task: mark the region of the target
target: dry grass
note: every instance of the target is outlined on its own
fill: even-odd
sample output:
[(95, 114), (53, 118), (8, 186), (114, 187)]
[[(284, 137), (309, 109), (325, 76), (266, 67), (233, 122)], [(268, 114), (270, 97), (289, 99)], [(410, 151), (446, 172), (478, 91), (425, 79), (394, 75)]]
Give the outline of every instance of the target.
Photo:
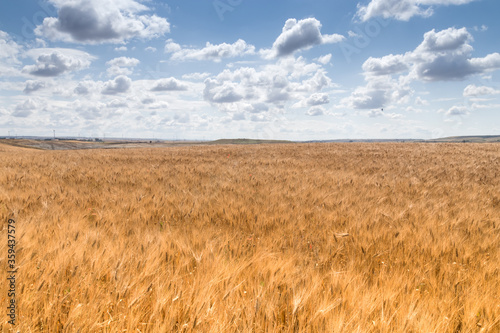
[[(7, 219), (14, 216), (17, 223), (17, 285), (19, 306), (17, 331), (26, 332), (195, 332), (500, 332), (500, 144), (362, 144), (244, 145), (146, 149), (75, 151), (38, 151), (0, 145), (0, 217), (5, 235)], [(6, 267), (7, 237), (0, 243), (1, 265)], [(1, 283), (0, 297), (4, 306), (7, 301), (7, 283)], [(12, 329), (3, 314), (2, 333)]]

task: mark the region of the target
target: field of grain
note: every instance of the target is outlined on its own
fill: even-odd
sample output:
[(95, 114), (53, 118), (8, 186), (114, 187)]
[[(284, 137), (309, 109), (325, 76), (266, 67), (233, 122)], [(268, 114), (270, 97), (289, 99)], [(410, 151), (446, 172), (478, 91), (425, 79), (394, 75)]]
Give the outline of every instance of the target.
[(3, 236), (0, 245), (1, 279), (6, 282), (7, 220), (16, 219), (17, 261), (17, 327), (7, 324), (7, 282), (0, 284), (1, 332), (448, 332), (500, 332), (500, 144), (369, 143), (197, 146), (147, 149), (45, 151), (0, 145), (0, 216)]

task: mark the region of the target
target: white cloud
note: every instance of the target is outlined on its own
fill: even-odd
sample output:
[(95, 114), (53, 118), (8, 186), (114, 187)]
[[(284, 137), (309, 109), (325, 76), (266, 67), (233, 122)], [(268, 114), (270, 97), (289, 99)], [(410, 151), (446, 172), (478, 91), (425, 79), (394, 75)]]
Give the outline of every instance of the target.
[(364, 6), (358, 3), (358, 7), (357, 16), (363, 21), (367, 21), (372, 18), (376, 17), (391, 18), (402, 21), (407, 21), (415, 16), (428, 17), (433, 16), (433, 5), (437, 6), (456, 5), (463, 5), (474, 1), (476, 0), (371, 0), (368, 4)]
[(469, 113), (467, 107), (463, 106), (453, 106), (447, 111), (445, 113), (446, 116), (459, 116), (466, 115)]
[(18, 68), (21, 63), (19, 59), (20, 55), (23, 50), (22, 46), (13, 41), (9, 34), (5, 32), (0, 30), (0, 77), (18, 76), (20, 74)]
[(33, 92), (37, 91), (46, 87), (46, 83), (43, 81), (39, 81), (27, 80), (26, 83), (25, 87), (23, 91), (24, 93), (29, 94)]
[(29, 98), (23, 102), (18, 104), (15, 108), (14, 112), (11, 114), (15, 117), (19, 117), (24, 118), (30, 116), (33, 112), (35, 110), (38, 108), (38, 105), (33, 99)]
[(306, 111), (306, 115), (313, 116), (320, 116), (325, 114), (325, 110), (323, 107), (319, 106), (314, 106), (310, 108), (309, 108), (307, 112)]
[(249, 104), (248, 105), (245, 109), (245, 111), (247, 111), (251, 113), (258, 113), (265, 112), (269, 110), (269, 106), (266, 103), (258, 102), (257, 103)]
[(423, 99), (419, 96), (417, 96), (415, 100), (415, 105), (420, 106), (425, 106), (429, 105), (429, 102), (428, 101)]
[(306, 100), (307, 105), (312, 106), (322, 105), (327, 104), (330, 102), (328, 95), (324, 93), (316, 93), (312, 95)]
[(155, 101), (151, 103), (147, 103), (147, 108), (151, 110), (160, 109), (167, 109), (170, 107), (169, 103), (162, 101)]
[[(259, 69), (248, 67), (242, 67), (235, 69), (226, 69), (218, 74), (205, 79), (203, 93), (204, 105), (197, 106), (196, 108), (207, 106), (207, 102), (225, 114), (224, 121), (229, 122), (236, 119), (241, 119), (244, 113), (250, 115), (244, 118), (250, 121), (267, 121), (272, 118), (269, 114), (274, 114), (283, 104), (288, 102), (288, 98), (291, 98), (291, 88), (288, 81), (286, 73), (289, 73), (284, 67), (294, 67), (303, 69), (304, 65), (302, 60), (294, 66), (289, 61), (286, 65), (283, 63), (263, 66)], [(252, 115), (258, 115), (258, 117), (252, 117)], [(204, 73), (202, 77), (207, 76)], [(199, 83), (190, 83), (196, 85)]]
[(331, 62), (332, 54), (327, 54), (325, 55), (314, 59), (314, 60), (324, 65), (325, 65)]
[(395, 74), (407, 70), (408, 66), (405, 62), (403, 55), (395, 55), (391, 54), (380, 58), (374, 58), (370, 57), (363, 63), (362, 68), (367, 74), (376, 75), (384, 75)]
[(101, 92), (103, 93), (101, 94), (111, 95), (115, 95), (121, 93), (127, 92), (130, 88), (132, 83), (132, 80), (126, 76), (117, 76), (114, 80), (111, 80), (105, 83), (103, 88)]
[(244, 120), (246, 119), (245, 114), (244, 112), (237, 112), (233, 114), (232, 120), (238, 121), (239, 120)]
[(190, 114), (186, 112), (185, 113), (179, 114), (175, 114), (174, 116), (174, 120), (179, 123), (189, 123), (190, 121)]
[(471, 47), (467, 43), (473, 40), (472, 35), (468, 32), (466, 28), (457, 29), (455, 28), (450, 28), (437, 32), (433, 29), (430, 31), (425, 33), (423, 42), (418, 47), (416, 50), (417, 53), (432, 52), (457, 51), (464, 52), (471, 51)]
[(243, 99), (243, 94), (235, 83), (229, 82), (224, 82), (221, 84), (216, 80), (210, 79), (206, 79), (205, 82), (204, 96), (206, 100), (215, 103), (231, 103), (239, 101)]
[[(234, 69), (225, 69), (217, 75), (205, 79), (204, 100), (216, 107), (222, 112), (228, 114), (225, 120), (230, 121), (235, 117), (239, 119), (242, 117), (242, 112), (250, 115), (245, 118), (253, 122), (269, 122), (287, 111), (288, 107), (300, 107), (309, 108), (328, 103), (329, 99), (327, 94), (321, 92), (321, 90), (332, 85), (331, 80), (322, 66), (317, 63), (307, 63), (303, 57), (286, 57), (278, 59), (275, 63), (254, 67), (241, 67)], [(319, 114), (321, 108), (312, 108), (309, 113)]]
[(473, 84), (467, 86), (464, 90), (463, 95), (466, 97), (487, 95), (491, 95), (500, 94), (500, 90), (497, 90), (491, 87), (483, 86), (476, 86)]
[(19, 60), (17, 58), (18, 54), (22, 51), (22, 47), (12, 40), (8, 33), (0, 30), (0, 59), (7, 60), (13, 63), (19, 63)]
[(352, 38), (353, 37), (361, 37), (361, 35), (351, 30), (348, 31), (348, 36)]
[(182, 75), (182, 78), (186, 80), (203, 80), (210, 76), (211, 74), (206, 72), (202, 73), (196, 72), (195, 73), (191, 73)]
[(125, 57), (118, 57), (106, 62), (106, 65), (111, 66), (129, 67), (133, 67), (138, 65), (140, 62), (139, 60), (135, 58)]
[(132, 74), (133, 72), (130, 68), (124, 67), (114, 66), (112, 66), (108, 68), (106, 72), (109, 77), (114, 77), (118, 76), (123, 75), (127, 76)]
[(422, 113), (426, 111), (424, 110), (419, 108), (415, 108), (411, 106), (408, 106), (406, 109), (407, 112)]
[(364, 87), (359, 87), (352, 93), (351, 97), (345, 100), (349, 106), (355, 109), (370, 109), (383, 107), (385, 105), (389, 102), (389, 98), (386, 90), (376, 89), (372, 89)]
[(154, 87), (150, 89), (155, 92), (164, 91), (180, 91), (187, 90), (188, 88), (187, 84), (176, 79), (172, 77), (169, 78), (163, 79), (161, 79), (156, 81)]
[(125, 52), (129, 49), (125, 46), (120, 46), (122, 47), (115, 47), (114, 50), (118, 52)]
[(154, 47), (153, 47), (149, 46), (151, 47), (146, 47), (145, 50), (146, 52), (150, 52), (153, 53), (157, 51), (158, 50)]
[[(413, 81), (417, 80), (426, 82), (431, 81), (442, 81), (463, 80), (469, 76), (489, 72), (500, 68), (500, 54), (496, 53), (490, 54), (482, 58), (472, 58), (473, 47), (469, 44), (474, 40), (466, 28), (450, 28), (438, 32), (432, 30), (424, 34), (423, 41), (412, 51), (395, 55), (391, 54), (380, 58), (369, 57), (362, 66), (367, 84), (363, 87), (357, 87), (350, 97), (342, 99), (343, 104), (356, 109), (376, 109), (392, 103), (402, 103), (407, 101), (412, 92), (408, 85)], [(396, 81), (392, 76), (397, 74), (401, 75)]]
[(424, 40), (414, 51), (406, 55), (407, 62), (413, 66), (413, 71), (418, 79), (425, 81), (434, 81), (461, 80), (471, 75), (484, 73), (500, 68), (500, 54), (496, 53), (490, 54), (483, 58), (472, 58), (473, 47), (468, 43), (474, 40), (466, 28), (457, 29), (455, 28), (448, 28), (448, 29), (437, 32), (434, 29), (424, 34)]
[(308, 92), (316, 92), (321, 90), (326, 87), (330, 86), (332, 84), (331, 80), (327, 75), (326, 71), (323, 69), (318, 69), (313, 76), (298, 83), (292, 84), (293, 88), (297, 91)]
[(413, 92), (408, 86), (406, 82), (392, 79), (390, 76), (366, 76), (365, 79), (367, 82), (366, 86), (357, 87), (350, 96), (341, 100), (341, 104), (356, 109), (379, 109), (391, 103), (406, 103)]
[(379, 110), (372, 110), (368, 112), (368, 116), (372, 118), (381, 117), (385, 116), (384, 115), (383, 111)]
[(316, 45), (331, 43), (338, 43), (345, 39), (344, 36), (336, 34), (328, 35), (323, 35), (320, 30), (322, 25), (316, 18), (309, 18), (297, 21), (296, 19), (291, 18), (286, 21), (281, 33), (274, 42), (271, 50), (261, 50), (261, 54), (266, 58), (281, 57), (291, 55), (297, 51), (310, 48)]
[(79, 82), (77, 86), (73, 90), (75, 94), (80, 95), (87, 95), (95, 91), (97, 87), (96, 88), (96, 83), (93, 81), (88, 80), (84, 80), (84, 81)]
[(36, 34), (52, 40), (59, 40), (69, 42), (92, 44), (107, 43), (119, 43), (134, 38), (149, 39), (159, 37), (170, 31), (170, 26), (166, 19), (153, 15), (140, 14), (149, 10), (145, 5), (133, 0), (51, 0), (52, 4), (58, 8), (58, 17), (49, 17), (44, 19), (43, 23), (34, 30)]
[(385, 117), (392, 119), (399, 119), (403, 118), (403, 115), (396, 113), (385, 113)]
[(489, 109), (496, 110), (500, 109), (500, 104), (491, 104), (493, 103), (487, 104), (483, 104), (473, 103), (471, 106), (472, 109)]
[(70, 108), (75, 111), (82, 118), (86, 120), (93, 120), (105, 117), (106, 113), (105, 109), (107, 104), (100, 102), (95, 102), (85, 101), (83, 102), (78, 99), (71, 103)]
[(250, 120), (253, 122), (267, 122), (271, 120), (268, 115), (262, 114), (253, 114), (252, 116), (251, 114)]
[(474, 31), (477, 31), (484, 32), (488, 30), (488, 26), (484, 25), (479, 26), (481, 27), (475, 26), (473, 27)]
[(182, 50), (182, 46), (177, 43), (173, 42), (173, 40), (172, 39), (168, 39), (166, 42), (164, 49), (164, 52), (167, 53), (173, 53)]
[(140, 62), (137, 58), (122, 57), (118, 57), (106, 62), (106, 65), (111, 66), (107, 70), (108, 76), (114, 77), (122, 75), (130, 75), (134, 72), (129, 68), (137, 66)]
[(173, 60), (181, 61), (188, 60), (211, 60), (219, 63), (224, 58), (229, 58), (240, 57), (246, 55), (250, 55), (255, 53), (255, 46), (248, 44), (242, 39), (239, 39), (232, 44), (224, 43), (215, 45), (207, 42), (205, 47), (201, 49), (189, 48), (182, 48), (179, 44), (175, 43), (172, 40), (168, 40), (165, 46), (165, 53), (172, 53), (171, 58)]
[(42, 48), (40, 49), (31, 49), (26, 54), (37, 61), (34, 65), (28, 65), (23, 68), (23, 72), (28, 73), (31, 75), (43, 77), (53, 77), (68, 72), (81, 70), (89, 67), (94, 57), (87, 53), (79, 50), (58, 48)]
[(112, 100), (106, 104), (106, 107), (111, 108), (128, 108), (128, 104), (126, 101), (117, 99), (114, 99)]

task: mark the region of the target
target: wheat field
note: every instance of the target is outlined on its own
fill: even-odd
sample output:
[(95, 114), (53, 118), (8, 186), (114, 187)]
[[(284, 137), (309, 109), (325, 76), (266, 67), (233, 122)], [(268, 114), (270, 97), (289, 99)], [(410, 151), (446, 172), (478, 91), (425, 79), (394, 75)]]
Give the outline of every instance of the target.
[[(7, 282), (1, 284), (2, 315), (1, 332), (436, 332), (500, 332), (500, 144), (365, 143), (316, 143), (312, 144), (233, 145), (101, 150), (45, 151), (0, 145), (0, 216), (5, 236), (9, 217), (16, 220), (17, 262), (17, 321), (14, 327), (7, 322)], [(6, 280), (7, 235), (0, 244), (0, 260)]]

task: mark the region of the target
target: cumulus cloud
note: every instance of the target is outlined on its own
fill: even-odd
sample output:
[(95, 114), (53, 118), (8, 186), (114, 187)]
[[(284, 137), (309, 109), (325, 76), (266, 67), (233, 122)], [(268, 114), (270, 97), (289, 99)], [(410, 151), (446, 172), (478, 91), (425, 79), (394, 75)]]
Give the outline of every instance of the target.
[[(362, 66), (367, 84), (363, 87), (356, 88), (349, 98), (343, 100), (348, 106), (358, 109), (377, 109), (391, 103), (401, 103), (406, 101), (413, 91), (409, 87), (411, 82), (416, 80), (425, 82), (434, 81), (444, 81), (463, 80), (472, 75), (486, 73), (500, 68), (500, 53), (490, 54), (482, 58), (472, 58), (473, 47), (469, 44), (474, 40), (466, 28), (451, 28), (440, 31), (432, 30), (424, 34), (422, 43), (413, 50), (403, 54), (389, 55), (379, 58), (369, 57)], [(396, 81), (393, 75), (400, 75)]]
[(464, 90), (463, 95), (466, 97), (474, 97), (486, 95), (491, 95), (500, 94), (500, 90), (497, 90), (491, 87), (483, 86), (477, 86), (473, 84), (467, 86)]
[(326, 87), (330, 86), (332, 83), (331, 79), (327, 76), (327, 72), (323, 69), (318, 69), (313, 76), (298, 83), (293, 84), (294, 90), (298, 91), (307, 92), (316, 92), (321, 90)]
[(94, 81), (86, 80), (78, 83), (78, 84), (74, 89), (74, 93), (80, 95), (86, 95), (91, 93), (96, 87), (96, 85)]
[(151, 88), (151, 91), (159, 92), (160, 91), (183, 91), (188, 89), (188, 85), (181, 81), (180, 81), (173, 77), (157, 80), (153, 88)]
[(362, 69), (367, 73), (375, 75), (382, 75), (395, 74), (407, 70), (408, 66), (405, 62), (403, 55), (394, 55), (390, 54), (381, 58), (373, 58), (371, 57), (366, 60), (362, 66)]
[[(287, 106), (309, 108), (329, 103), (328, 95), (320, 91), (332, 84), (325, 71), (320, 64), (306, 62), (303, 57), (296, 58), (290, 57), (278, 58), (275, 63), (263, 65), (259, 67), (241, 67), (234, 69), (225, 69), (217, 75), (207, 78), (204, 82), (204, 100), (218, 108), (221, 112), (228, 113), (234, 116), (241, 117), (241, 113), (250, 114), (245, 118), (251, 121), (266, 122), (271, 120), (278, 114), (286, 113)], [(321, 109), (315, 108), (310, 111), (318, 114)]]
[(384, 115), (383, 111), (379, 110), (372, 110), (368, 112), (368, 116), (372, 118), (383, 117)]
[(21, 63), (18, 58), (22, 50), (22, 46), (13, 41), (9, 35), (5, 32), (0, 30), (0, 76), (2, 77), (15, 76), (19, 75), (19, 71), (17, 68)]
[(142, 14), (150, 9), (144, 5), (134, 0), (49, 0), (58, 10), (58, 17), (49, 17), (44, 19), (43, 23), (34, 30), (36, 34), (52, 40), (59, 40), (69, 42), (92, 44), (107, 43), (119, 43), (134, 38), (149, 39), (159, 37), (170, 31), (170, 25), (166, 19), (153, 15)]
[(135, 58), (125, 57), (118, 57), (106, 62), (106, 65), (111, 66), (129, 67), (133, 67), (138, 65), (140, 62), (139, 60)]
[(463, 106), (453, 106), (447, 111), (445, 113), (446, 116), (459, 116), (466, 115), (468, 114), (468, 110), (467, 107)]
[(437, 32), (434, 29), (424, 34), (424, 40), (414, 51), (406, 55), (407, 61), (413, 65), (414, 71), (418, 78), (425, 81), (461, 80), (471, 75), (483, 73), (500, 68), (500, 54), (496, 53), (490, 54), (483, 58), (472, 58), (473, 47), (469, 44), (474, 40), (466, 28), (457, 29), (455, 28), (451, 28)]
[(259, 113), (268, 111), (269, 109), (268, 105), (266, 103), (256, 102), (258, 103), (249, 104), (245, 109), (245, 111), (249, 111), (251, 113)]
[(271, 50), (262, 50), (261, 53), (265, 58), (280, 57), (291, 55), (297, 51), (304, 49), (308, 49), (316, 45), (331, 43), (337, 43), (344, 40), (344, 36), (336, 34), (329, 35), (325, 34), (321, 34), (321, 25), (320, 21), (314, 18), (309, 18), (297, 21), (296, 19), (292, 18), (286, 21), (281, 33), (274, 42)]
[(105, 83), (103, 88), (101, 92), (103, 93), (101, 94), (114, 95), (126, 92), (130, 89), (132, 82), (132, 80), (126, 76), (119, 76), (112, 80), (111, 80)]
[(427, 100), (423, 99), (419, 96), (417, 96), (415, 100), (415, 105), (421, 106), (425, 106), (429, 105), (429, 102)]
[(433, 6), (462, 5), (475, 1), (476, 0), (372, 0), (366, 5), (358, 4), (357, 16), (363, 21), (367, 21), (372, 18), (376, 17), (391, 18), (402, 21), (409, 21), (413, 16), (428, 17), (433, 15)]
[(324, 93), (316, 93), (312, 95), (306, 100), (307, 105), (311, 106), (315, 106), (327, 104), (330, 102), (328, 95)]
[(212, 74), (205, 72), (201, 73), (197, 72), (193, 73), (185, 74), (181, 77), (184, 79), (187, 80), (203, 80), (210, 76)]
[[(157, 100), (153, 101), (155, 102), (144, 104), (148, 106), (146, 107), (151, 110), (160, 109), (168, 109), (170, 104), (164, 101), (155, 101)], [(144, 103), (144, 99), (142, 102)]]
[(108, 77), (114, 77), (122, 75), (127, 76), (131, 75), (133, 72), (134, 71), (127, 67), (111, 66), (106, 71)]
[(382, 107), (387, 104), (390, 99), (387, 90), (381, 89), (374, 89), (367, 87), (357, 87), (349, 98), (345, 100), (349, 106), (355, 109), (371, 109), (378, 108)]
[(39, 81), (27, 80), (26, 83), (25, 87), (23, 91), (24, 93), (29, 94), (33, 92), (37, 91), (46, 87), (46, 83), (43, 81)]
[(325, 55), (314, 59), (314, 60), (324, 65), (325, 65), (331, 62), (332, 54), (327, 54)]
[(47, 48), (41, 49), (33, 49), (27, 52), (27, 55), (37, 60), (34, 65), (28, 65), (23, 68), (23, 72), (28, 73), (31, 75), (43, 77), (54, 77), (62, 74), (68, 72), (81, 70), (89, 67), (90, 64), (94, 57), (87, 53), (82, 51), (71, 49), (65, 49), (57, 48), (53, 49)]
[(340, 102), (342, 104), (355, 109), (379, 109), (390, 103), (406, 103), (413, 92), (406, 82), (392, 79), (390, 76), (366, 76), (367, 83), (365, 86), (357, 87), (351, 95)]
[(306, 115), (313, 116), (320, 116), (325, 114), (325, 110), (323, 107), (319, 106), (314, 106), (310, 108), (309, 108), (307, 112), (306, 111)]
[(204, 98), (213, 103), (231, 103), (239, 101), (243, 99), (243, 94), (239, 90), (236, 84), (229, 82), (223, 82), (221, 85), (217, 80), (211, 79), (205, 79)]
[(20, 63), (17, 58), (18, 54), (22, 51), (22, 47), (12, 40), (8, 33), (0, 30), (0, 59), (6, 61), (13, 64), (16, 63)]
[(474, 39), (472, 37), (468, 32), (466, 28), (457, 29), (455, 28), (450, 28), (436, 32), (435, 29), (425, 33), (423, 42), (417, 47), (417, 52), (431, 52), (454, 51), (460, 49), (464, 51), (471, 51), (470, 46), (466, 44)]
[(141, 62), (135, 58), (123, 57), (118, 57), (106, 62), (106, 65), (111, 66), (107, 70), (108, 76), (114, 77), (122, 75), (129, 75), (134, 72), (130, 69), (136, 66)]
[(106, 104), (106, 107), (111, 108), (128, 108), (128, 103), (125, 101), (117, 99), (114, 99), (112, 100)]
[(71, 104), (71, 109), (75, 111), (82, 118), (88, 120), (92, 120), (96, 119), (101, 118), (104, 114), (103, 110), (106, 108), (106, 104), (101, 102), (89, 102), (87, 101), (83, 102), (78, 99)]
[(12, 112), (12, 116), (16, 117), (20, 117), (22, 118), (30, 116), (33, 112), (35, 110), (39, 107), (38, 106), (36, 102), (30, 98), (28, 98), (28, 99), (21, 103), (17, 104), (13, 113)]
[(201, 49), (189, 48), (183, 48), (178, 44), (169, 39), (165, 46), (165, 53), (171, 53), (171, 59), (179, 61), (188, 60), (209, 60), (219, 62), (224, 58), (230, 58), (239, 57), (255, 53), (255, 46), (248, 44), (242, 39), (239, 39), (232, 44), (224, 43), (215, 45), (207, 42), (205, 47)]

